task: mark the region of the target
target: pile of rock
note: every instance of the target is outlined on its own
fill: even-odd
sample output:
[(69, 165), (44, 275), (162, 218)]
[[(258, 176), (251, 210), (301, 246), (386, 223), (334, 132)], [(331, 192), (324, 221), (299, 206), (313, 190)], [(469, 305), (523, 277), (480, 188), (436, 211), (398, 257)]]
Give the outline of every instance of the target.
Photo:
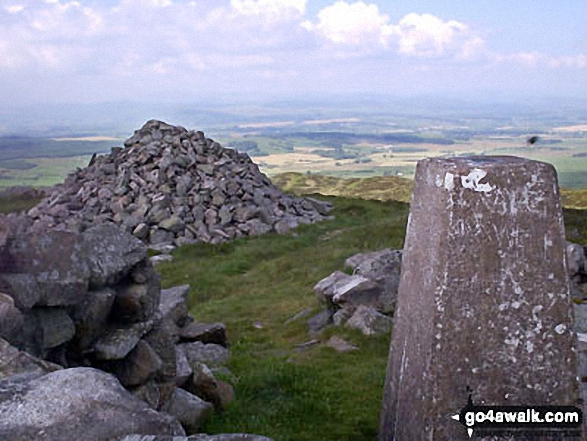
[(117, 440), (131, 434), (156, 435), (181, 435), (197, 433), (202, 423), (215, 409), (222, 410), (234, 397), (232, 385), (215, 378), (215, 371), (223, 368), (229, 357), (224, 324), (218, 323), (208, 324), (195, 322), (188, 314), (188, 285), (160, 290), (160, 279), (147, 258), (147, 248), (141, 241), (112, 224), (93, 226), (82, 233), (58, 231), (20, 236), (4, 231), (0, 243), (0, 439), (22, 440), (37, 439), (66, 440), (77, 439), (82, 432), (85, 440)]
[(318, 332), (326, 326), (332, 324), (339, 326), (344, 324), (349, 327), (361, 330), (366, 335), (371, 335), (387, 333), (391, 330), (392, 322), (390, 316), (394, 312), (401, 271), (401, 250), (384, 249), (374, 252), (354, 255), (345, 261), (345, 269), (352, 271), (351, 275), (338, 270), (326, 278), (317, 283), (314, 289), (319, 300), (326, 305), (326, 309), (308, 321), (309, 328), (311, 333)]
[(201, 131), (190, 131), (153, 120), (148, 122), (120, 147), (114, 147), (109, 155), (94, 156), (87, 167), (70, 174), (64, 183), (53, 188), (42, 202), (28, 212), (27, 228), (38, 231), (50, 229), (82, 231), (94, 224), (112, 221), (138, 238), (152, 245), (170, 244), (180, 245), (197, 241), (216, 243), (242, 236), (263, 234), (272, 230), (282, 234), (301, 224), (322, 220), (330, 208), (330, 204), (309, 198), (301, 199), (285, 195), (271, 183), (246, 154), (222, 147), (219, 143), (205, 137)]

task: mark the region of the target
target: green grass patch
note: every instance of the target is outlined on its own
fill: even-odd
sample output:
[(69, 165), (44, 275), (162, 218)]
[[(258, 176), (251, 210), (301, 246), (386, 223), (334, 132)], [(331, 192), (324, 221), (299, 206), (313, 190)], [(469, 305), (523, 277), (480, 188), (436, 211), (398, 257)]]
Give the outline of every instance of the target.
[[(312, 288), (317, 282), (342, 266), (345, 259), (355, 253), (387, 247), (402, 248), (408, 207), (405, 203), (326, 198), (335, 204), (335, 219), (314, 225), (304, 225), (287, 235), (268, 234), (260, 237), (239, 239), (230, 244), (214, 245), (198, 244), (179, 248), (174, 253), (174, 262), (160, 265), (165, 287), (186, 283), (190, 284), (191, 313), (199, 320), (222, 321), (227, 325), (232, 357), (229, 367), (239, 380), (235, 385), (237, 400), (221, 415), (215, 416), (203, 429), (210, 433), (233, 432), (250, 432), (270, 436), (277, 441), (294, 440), (373, 440), (376, 436), (390, 336), (369, 339), (355, 332), (334, 329), (319, 337), (323, 343), (334, 332), (361, 348), (355, 353), (339, 354), (322, 344), (298, 353), (296, 346), (309, 340), (304, 318), (286, 325), (286, 320), (305, 308), (314, 307), (317, 312), (320, 308)], [(261, 329), (252, 324), (259, 322)]]

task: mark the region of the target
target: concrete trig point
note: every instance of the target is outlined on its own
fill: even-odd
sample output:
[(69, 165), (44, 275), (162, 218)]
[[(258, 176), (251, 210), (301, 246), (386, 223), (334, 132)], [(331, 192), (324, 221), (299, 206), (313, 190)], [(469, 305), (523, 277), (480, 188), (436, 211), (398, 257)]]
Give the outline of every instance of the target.
[(405, 244), (400, 287), (381, 417), (380, 441), (447, 440), (469, 440), (466, 428), (450, 418), (467, 405), (470, 389), (474, 405), (577, 405), (579, 387), (572, 329), (572, 311), (566, 267), (564, 226), (555, 170), (550, 164), (513, 157), (502, 156), (425, 159), (418, 163)]

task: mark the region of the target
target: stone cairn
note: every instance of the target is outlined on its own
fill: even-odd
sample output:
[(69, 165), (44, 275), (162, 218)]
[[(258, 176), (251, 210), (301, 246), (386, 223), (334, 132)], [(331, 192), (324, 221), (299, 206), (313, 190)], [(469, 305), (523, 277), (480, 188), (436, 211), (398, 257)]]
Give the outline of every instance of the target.
[[(221, 411), (234, 398), (232, 385), (217, 378), (218, 372), (231, 377), (225, 366), (229, 357), (225, 329), (223, 323), (198, 323), (188, 315), (188, 285), (160, 290), (160, 277), (147, 258), (147, 245), (113, 224), (96, 225), (81, 233), (54, 231), (22, 235), (13, 233), (6, 224), (0, 224), (0, 438), (15, 441), (50, 439), (54, 441), (79, 439), (80, 433), (88, 441), (117, 440), (135, 434), (131, 439), (152, 439), (182, 441), (181, 435), (198, 433), (202, 423), (214, 410)], [(202, 436), (193, 438), (211, 441), (271, 441), (266, 438), (249, 435)]]
[(198, 241), (216, 243), (244, 236), (261, 234), (272, 231), (283, 233), (301, 224), (322, 220), (330, 208), (330, 204), (309, 198), (300, 199), (284, 194), (271, 183), (246, 154), (222, 147), (219, 143), (205, 137), (202, 131), (191, 131), (152, 119), (124, 143), (125, 148), (114, 147), (109, 155), (94, 156), (87, 167), (70, 174), (63, 183), (54, 187), (40, 204), (30, 210), (24, 222), (29, 230), (42, 231), (49, 229), (83, 231), (93, 224), (112, 222), (153, 247), (177, 246)]

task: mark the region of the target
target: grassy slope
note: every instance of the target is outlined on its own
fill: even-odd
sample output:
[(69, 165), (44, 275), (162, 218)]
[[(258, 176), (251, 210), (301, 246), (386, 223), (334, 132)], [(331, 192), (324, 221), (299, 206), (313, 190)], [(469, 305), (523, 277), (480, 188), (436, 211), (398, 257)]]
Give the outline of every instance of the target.
[(303, 194), (318, 193), (326, 195), (340, 196), (356, 198), (382, 200), (384, 201), (393, 200), (409, 202), (413, 185), (413, 180), (394, 176), (366, 178), (350, 178), (346, 179), (317, 174), (304, 174), (291, 172), (277, 175), (271, 177), (272, 182), (285, 191), (297, 194)]
[[(335, 204), (335, 220), (298, 228), (295, 234), (280, 236), (271, 233), (262, 237), (244, 239), (222, 246), (198, 245), (184, 247), (175, 251), (175, 261), (161, 266), (164, 286), (191, 283), (191, 311), (198, 320), (225, 322), (228, 328), (232, 357), (230, 368), (239, 379), (236, 388), (237, 401), (222, 415), (216, 417), (204, 427), (207, 432), (252, 432), (266, 435), (279, 440), (375, 440), (389, 344), (389, 336), (368, 339), (357, 333), (342, 329), (332, 330), (318, 338), (323, 342), (332, 334), (340, 335), (361, 348), (355, 353), (339, 354), (321, 344), (301, 352), (296, 352), (296, 346), (309, 340), (304, 319), (285, 325), (284, 321), (306, 307), (320, 309), (312, 288), (318, 281), (343, 266), (344, 260), (355, 253), (387, 247), (398, 248), (402, 245), (408, 209), (406, 203), (331, 199)], [(257, 321), (263, 324), (261, 330), (252, 325)]]
[[(383, 177), (345, 179), (329, 176), (316, 174), (288, 173), (283, 173), (271, 177), (271, 181), (284, 190), (299, 195), (313, 193), (338, 196), (382, 200), (394, 200), (409, 202), (413, 184), (412, 180), (395, 176)], [(561, 197), (564, 208), (587, 209), (587, 189), (561, 189)]]

